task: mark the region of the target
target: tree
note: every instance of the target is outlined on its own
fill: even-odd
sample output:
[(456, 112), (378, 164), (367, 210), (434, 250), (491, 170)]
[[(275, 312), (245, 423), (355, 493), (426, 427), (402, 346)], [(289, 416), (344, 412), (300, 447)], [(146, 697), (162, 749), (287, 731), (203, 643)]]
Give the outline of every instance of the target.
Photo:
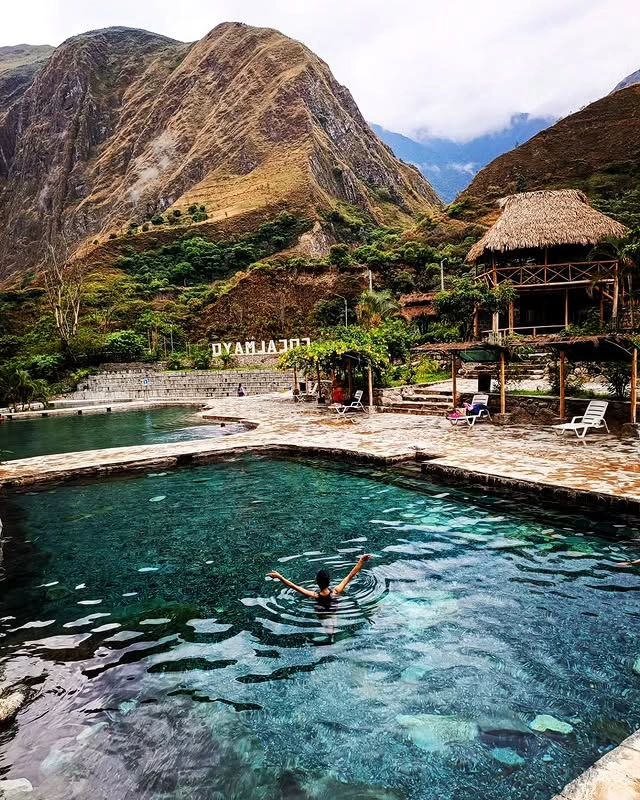
[(328, 260), (332, 265), (340, 267), (342, 266), (346, 266), (351, 262), (351, 258), (349, 248), (347, 244), (343, 243), (332, 245), (329, 250)]
[(359, 322), (365, 329), (370, 330), (380, 325), (385, 321), (398, 316), (400, 309), (399, 304), (388, 290), (379, 291), (367, 290), (361, 294), (356, 310), (356, 314)]
[(65, 350), (70, 353), (70, 344), (78, 329), (82, 298), (82, 291), (85, 279), (85, 267), (78, 259), (72, 259), (68, 244), (63, 237), (59, 246), (49, 244), (43, 261), (41, 265), (41, 270), (44, 278), (46, 299), (54, 315), (56, 328)]
[(105, 340), (105, 353), (114, 358), (120, 361), (135, 361), (143, 356), (145, 349), (145, 341), (143, 337), (131, 330), (122, 330), (107, 336)]
[(461, 338), (465, 340), (471, 340), (473, 333), (473, 320), (476, 309), (494, 312), (504, 311), (517, 297), (517, 291), (511, 282), (505, 282), (491, 291), (487, 286), (468, 277), (450, 279), (449, 289), (438, 293), (434, 299), (434, 305), (442, 321), (447, 325), (457, 327)]
[(6, 366), (0, 369), (0, 400), (15, 408), (19, 403), (23, 410), (34, 401), (42, 402), (46, 407), (50, 394), (49, 384), (43, 379), (33, 379), (26, 369), (16, 369)]
[[(635, 243), (633, 229), (626, 238), (608, 237), (594, 247), (589, 253), (589, 261), (617, 261), (618, 265), (614, 280), (612, 295), (612, 309), (611, 316), (615, 326), (619, 313), (619, 298), (620, 282), (627, 283), (630, 294), (633, 289), (633, 277), (640, 252), (637, 241), (638, 230), (635, 231)], [(601, 274), (596, 274), (587, 290), (591, 293), (602, 279), (610, 277), (610, 272), (608, 268)]]

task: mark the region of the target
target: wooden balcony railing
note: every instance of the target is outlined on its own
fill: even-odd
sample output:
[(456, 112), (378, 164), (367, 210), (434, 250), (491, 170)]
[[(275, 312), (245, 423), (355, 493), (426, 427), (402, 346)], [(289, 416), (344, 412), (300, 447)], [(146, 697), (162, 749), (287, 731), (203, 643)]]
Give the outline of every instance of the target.
[(534, 264), (490, 266), (484, 267), (482, 272), (476, 271), (476, 280), (483, 281), (491, 288), (507, 281), (512, 282), (516, 288), (551, 286), (582, 285), (600, 283), (611, 283), (615, 281), (618, 269), (618, 261), (576, 262), (557, 264)]

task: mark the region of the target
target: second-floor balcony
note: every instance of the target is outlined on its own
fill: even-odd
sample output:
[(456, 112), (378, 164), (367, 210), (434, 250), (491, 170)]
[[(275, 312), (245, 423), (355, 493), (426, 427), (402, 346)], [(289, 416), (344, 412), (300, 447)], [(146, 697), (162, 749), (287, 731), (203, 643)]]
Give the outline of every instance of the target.
[(617, 277), (619, 262), (616, 260), (605, 261), (570, 262), (555, 264), (520, 263), (493, 265), (476, 265), (476, 279), (485, 282), (490, 289), (508, 281), (519, 289), (529, 289), (549, 287), (562, 287), (614, 283)]

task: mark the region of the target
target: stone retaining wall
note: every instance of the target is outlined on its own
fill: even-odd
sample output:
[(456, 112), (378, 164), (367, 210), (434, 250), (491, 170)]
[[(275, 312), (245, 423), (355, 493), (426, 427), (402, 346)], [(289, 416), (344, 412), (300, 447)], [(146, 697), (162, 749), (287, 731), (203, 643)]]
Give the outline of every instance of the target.
[[(559, 398), (550, 396), (524, 395), (511, 395), (507, 392), (506, 403), (506, 410), (511, 416), (513, 422), (519, 424), (534, 424), (547, 425), (557, 423), (559, 419)], [(610, 401), (605, 418), (609, 427), (617, 430), (630, 421), (630, 403), (626, 401)], [(589, 402), (589, 398), (565, 398), (565, 415), (569, 420), (574, 416), (583, 414)], [(500, 393), (490, 393), (489, 398), (489, 407), (492, 413), (500, 411)], [(474, 393), (462, 393), (459, 397), (459, 402), (469, 402)]]
[(80, 383), (77, 391), (67, 395), (64, 399), (82, 401), (94, 400), (109, 401), (161, 399), (168, 400), (211, 398), (224, 398), (236, 395), (238, 384), (242, 383), (250, 396), (289, 389), (293, 383), (293, 373), (289, 371), (263, 370), (217, 370), (160, 372), (155, 364), (119, 364), (120, 370), (113, 370), (113, 365), (94, 375), (89, 376)]

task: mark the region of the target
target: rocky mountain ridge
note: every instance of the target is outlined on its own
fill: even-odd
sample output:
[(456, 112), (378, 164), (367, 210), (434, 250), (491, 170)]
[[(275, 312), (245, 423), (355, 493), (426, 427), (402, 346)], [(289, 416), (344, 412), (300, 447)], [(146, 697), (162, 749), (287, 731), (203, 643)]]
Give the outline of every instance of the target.
[(16, 45), (14, 46), (0, 47), (0, 111), (17, 100), (33, 81), (36, 75), (44, 66), (55, 49), (49, 46)]
[(627, 76), (614, 87), (613, 92), (615, 92), (628, 87), (632, 85), (640, 83), (640, 70), (638, 70)]
[[(307, 48), (276, 31), (224, 22), (197, 43), (186, 44), (144, 31), (119, 27), (94, 31), (70, 39), (59, 46), (18, 97), (0, 102), (0, 279), (35, 269), (48, 242), (90, 246), (124, 231), (130, 221), (195, 204), (206, 206), (207, 220), (199, 223), (207, 236), (237, 231), (286, 209), (317, 221), (340, 201), (358, 206), (377, 221), (396, 220), (441, 207), (437, 195), (416, 168), (399, 162), (367, 125), (348, 90), (338, 84), (327, 66)], [(146, 235), (138, 234), (126, 243), (143, 248)]]

